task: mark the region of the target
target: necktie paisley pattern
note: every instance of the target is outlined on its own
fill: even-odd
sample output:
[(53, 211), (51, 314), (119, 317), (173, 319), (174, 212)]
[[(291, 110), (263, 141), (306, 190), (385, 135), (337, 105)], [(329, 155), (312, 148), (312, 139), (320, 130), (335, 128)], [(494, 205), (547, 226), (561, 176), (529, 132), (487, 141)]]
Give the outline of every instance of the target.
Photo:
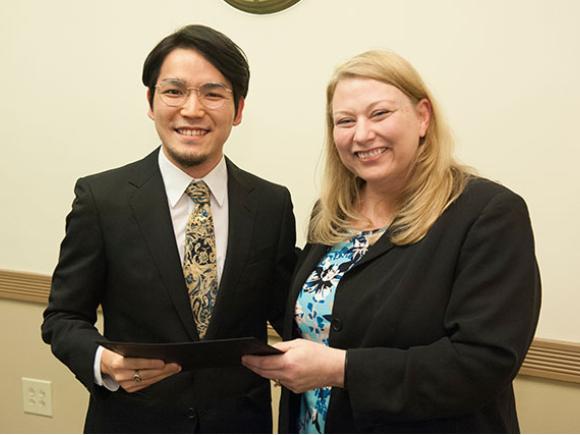
[(190, 215), (186, 226), (183, 271), (192, 309), (194, 319), (200, 338), (205, 337), (211, 316), (217, 293), (217, 277), (216, 252), (214, 228), (209, 199), (209, 190), (207, 184), (202, 181), (192, 181), (186, 190), (186, 192), (194, 202), (194, 208)]

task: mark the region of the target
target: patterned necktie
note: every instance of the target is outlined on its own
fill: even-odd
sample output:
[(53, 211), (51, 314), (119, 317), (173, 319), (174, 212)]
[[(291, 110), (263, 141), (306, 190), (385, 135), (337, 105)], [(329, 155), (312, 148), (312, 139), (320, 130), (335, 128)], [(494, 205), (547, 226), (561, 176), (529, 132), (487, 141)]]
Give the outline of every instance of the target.
[(204, 181), (192, 181), (186, 190), (186, 192), (194, 202), (194, 207), (187, 224), (185, 234), (185, 245), (183, 270), (195, 322), (200, 338), (205, 337), (217, 294), (217, 275), (215, 239), (213, 222), (209, 200), (209, 189)]

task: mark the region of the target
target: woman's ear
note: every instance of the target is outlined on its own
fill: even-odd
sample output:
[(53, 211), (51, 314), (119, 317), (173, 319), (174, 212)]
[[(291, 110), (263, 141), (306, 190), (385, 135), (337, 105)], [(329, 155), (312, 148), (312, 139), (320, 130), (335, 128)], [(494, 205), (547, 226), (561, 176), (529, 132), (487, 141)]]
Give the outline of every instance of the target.
[(422, 139), (425, 136), (430, 123), (432, 111), (432, 107), (430, 102), (427, 98), (423, 98), (417, 103), (416, 108), (416, 112), (419, 118), (420, 126), (419, 135)]

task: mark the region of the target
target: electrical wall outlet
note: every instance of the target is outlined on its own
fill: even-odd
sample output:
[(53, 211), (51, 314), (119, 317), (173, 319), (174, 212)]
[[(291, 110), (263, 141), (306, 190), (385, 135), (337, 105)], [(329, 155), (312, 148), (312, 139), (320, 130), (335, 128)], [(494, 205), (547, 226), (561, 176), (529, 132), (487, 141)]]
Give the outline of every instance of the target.
[(25, 413), (47, 416), (52, 417), (52, 382), (50, 381), (41, 380), (22, 377), (22, 384), (23, 408)]

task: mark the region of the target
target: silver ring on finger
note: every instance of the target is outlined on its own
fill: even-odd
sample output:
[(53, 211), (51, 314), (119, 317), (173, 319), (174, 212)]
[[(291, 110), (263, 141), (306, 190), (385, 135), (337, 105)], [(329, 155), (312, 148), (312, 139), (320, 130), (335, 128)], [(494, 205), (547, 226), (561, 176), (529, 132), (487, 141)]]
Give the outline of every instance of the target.
[(139, 369), (135, 370), (133, 376), (133, 380), (135, 383), (139, 383), (143, 381), (143, 379), (140, 374)]

